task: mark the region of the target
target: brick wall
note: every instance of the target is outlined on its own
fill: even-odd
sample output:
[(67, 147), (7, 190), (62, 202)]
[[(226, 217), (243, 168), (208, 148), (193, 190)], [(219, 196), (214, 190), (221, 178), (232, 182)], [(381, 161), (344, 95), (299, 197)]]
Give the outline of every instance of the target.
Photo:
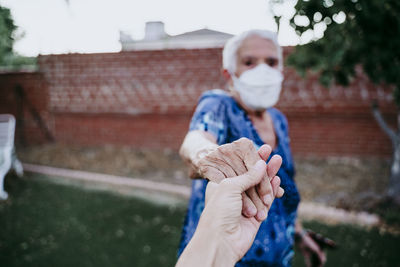
[[(391, 155), (391, 144), (389, 140), (383, 133), (369, 113), (361, 114), (326, 113), (324, 114), (312, 113), (304, 114), (301, 113), (297, 114), (293, 112), (288, 114), (292, 148), (295, 155), (342, 156), (384, 156), (386, 157)], [(392, 114), (385, 114), (394, 125)]]
[(57, 133), (57, 140), (66, 143), (75, 143), (87, 145), (112, 144), (121, 145), (128, 145), (136, 147), (157, 149), (164, 148), (173, 148), (177, 149), (180, 145), (187, 131), (190, 117), (187, 113), (182, 114), (171, 114), (167, 115), (157, 114), (145, 114), (136, 116), (121, 114), (108, 114), (98, 115), (78, 113), (76, 114), (60, 113), (56, 115), (55, 124), (55, 130)]
[(221, 54), (220, 49), (203, 49), (199, 50), (172, 50), (129, 52), (102, 54), (76, 54), (43, 56), (39, 57), (40, 68), (49, 84), (50, 100), (50, 109), (55, 112), (113, 113), (135, 114), (152, 113), (162, 114), (191, 111), (201, 92), (213, 88), (223, 87), (224, 83), (220, 70)]
[[(224, 81), (221, 74), (221, 49), (195, 49), (190, 50), (137, 51), (116, 53), (56, 55), (40, 56), (38, 61), (40, 73), (27, 75), (37, 78), (20, 77), (24, 82), (24, 87), (37, 89), (27, 89), (40, 107), (56, 140), (60, 142), (87, 145), (94, 145), (107, 143), (156, 148), (161, 147), (178, 148), (187, 129), (192, 112), (201, 93), (212, 88), (224, 88)], [(284, 89), (278, 106), (288, 117), (293, 150), (296, 155), (363, 155), (391, 156), (391, 145), (388, 139), (382, 132), (373, 118), (370, 111), (371, 100), (377, 100), (383, 109), (386, 118), (394, 125), (395, 109), (392, 103), (391, 88), (373, 85), (361, 73), (349, 88), (334, 86), (328, 90), (319, 85), (316, 75), (311, 74), (305, 79), (301, 79), (292, 69), (286, 68), (285, 73)], [(0, 75), (0, 85), (11, 83), (16, 76), (8, 75)], [(291, 49), (285, 48), (285, 55)], [(41, 97), (37, 94), (43, 94), (48, 97)], [(0, 97), (4, 95), (3, 88)]]
[[(34, 115), (36, 111), (38, 115), (43, 121), (44, 128), (51, 129), (53, 121), (48, 106), (49, 101), (47, 87), (46, 83), (41, 74), (37, 72), (20, 72), (0, 73), (0, 113), (8, 113), (13, 114), (17, 120), (16, 137), (15, 135), (16, 142), (31, 144), (38, 143), (44, 143), (48, 141), (46, 137), (45, 130), (39, 124), (36, 117)], [(23, 92), (18, 92), (18, 87), (23, 88)], [(24, 131), (21, 131), (21, 124), (23, 127)]]
[(306, 79), (300, 78), (293, 69), (287, 68), (285, 74), (284, 89), (277, 107), (288, 116), (293, 153), (299, 155), (342, 156), (379, 156), (390, 157), (392, 152), (392, 145), (388, 138), (379, 127), (371, 112), (371, 103), (376, 100), (379, 104), (384, 117), (392, 127), (396, 127), (396, 109), (393, 103), (392, 88), (385, 86), (375, 86), (358, 69), (358, 78), (353, 81), (349, 87), (345, 88), (335, 85), (331, 86), (329, 90), (319, 84), (317, 75), (309, 74)]

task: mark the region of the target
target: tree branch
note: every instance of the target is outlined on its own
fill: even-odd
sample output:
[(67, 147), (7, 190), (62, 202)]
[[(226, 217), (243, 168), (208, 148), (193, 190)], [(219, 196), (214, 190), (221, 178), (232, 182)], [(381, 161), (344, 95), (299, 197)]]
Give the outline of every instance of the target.
[(372, 106), (372, 110), (374, 117), (381, 128), (389, 137), (394, 145), (396, 144), (396, 137), (395, 131), (392, 130), (388, 125), (383, 118), (378, 106), (375, 102)]

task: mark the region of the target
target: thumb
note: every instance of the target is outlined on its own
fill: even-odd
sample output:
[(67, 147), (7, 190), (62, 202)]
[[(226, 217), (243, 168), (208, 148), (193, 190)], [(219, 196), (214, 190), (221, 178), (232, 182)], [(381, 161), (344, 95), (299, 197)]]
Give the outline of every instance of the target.
[(234, 184), (238, 186), (241, 192), (243, 192), (252, 187), (260, 183), (262, 179), (262, 178), (266, 176), (266, 163), (262, 160), (258, 160), (255, 165), (246, 173), (237, 177), (232, 178), (228, 179)]
[(209, 182), (208, 183), (206, 188), (205, 199), (205, 204), (206, 206), (208, 202), (211, 198), (216, 192), (218, 188), (218, 184), (211, 181)]

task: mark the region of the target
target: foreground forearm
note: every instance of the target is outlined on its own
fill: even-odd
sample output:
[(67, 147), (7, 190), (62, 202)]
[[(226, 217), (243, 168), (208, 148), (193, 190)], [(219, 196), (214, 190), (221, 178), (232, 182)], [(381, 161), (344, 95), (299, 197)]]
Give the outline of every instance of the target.
[(225, 249), (223, 245), (218, 243), (221, 241), (217, 239), (218, 233), (209, 229), (208, 226), (205, 231), (201, 226), (195, 233), (192, 239), (187, 246), (180, 257), (175, 267), (214, 267), (220, 266), (225, 267), (230, 267), (235, 265), (236, 261), (231, 253)]

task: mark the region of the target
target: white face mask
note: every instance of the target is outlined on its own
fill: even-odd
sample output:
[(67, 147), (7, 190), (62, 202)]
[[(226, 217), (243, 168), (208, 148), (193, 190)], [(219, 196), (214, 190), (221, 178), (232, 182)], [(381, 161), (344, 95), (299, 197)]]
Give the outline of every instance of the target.
[(283, 77), (282, 73), (278, 70), (271, 67), (266, 64), (259, 64), (258, 66), (242, 73), (238, 79), (235, 75), (232, 75), (234, 89), (239, 93), (241, 99), (246, 106), (255, 110), (262, 110), (274, 106), (279, 99)]

